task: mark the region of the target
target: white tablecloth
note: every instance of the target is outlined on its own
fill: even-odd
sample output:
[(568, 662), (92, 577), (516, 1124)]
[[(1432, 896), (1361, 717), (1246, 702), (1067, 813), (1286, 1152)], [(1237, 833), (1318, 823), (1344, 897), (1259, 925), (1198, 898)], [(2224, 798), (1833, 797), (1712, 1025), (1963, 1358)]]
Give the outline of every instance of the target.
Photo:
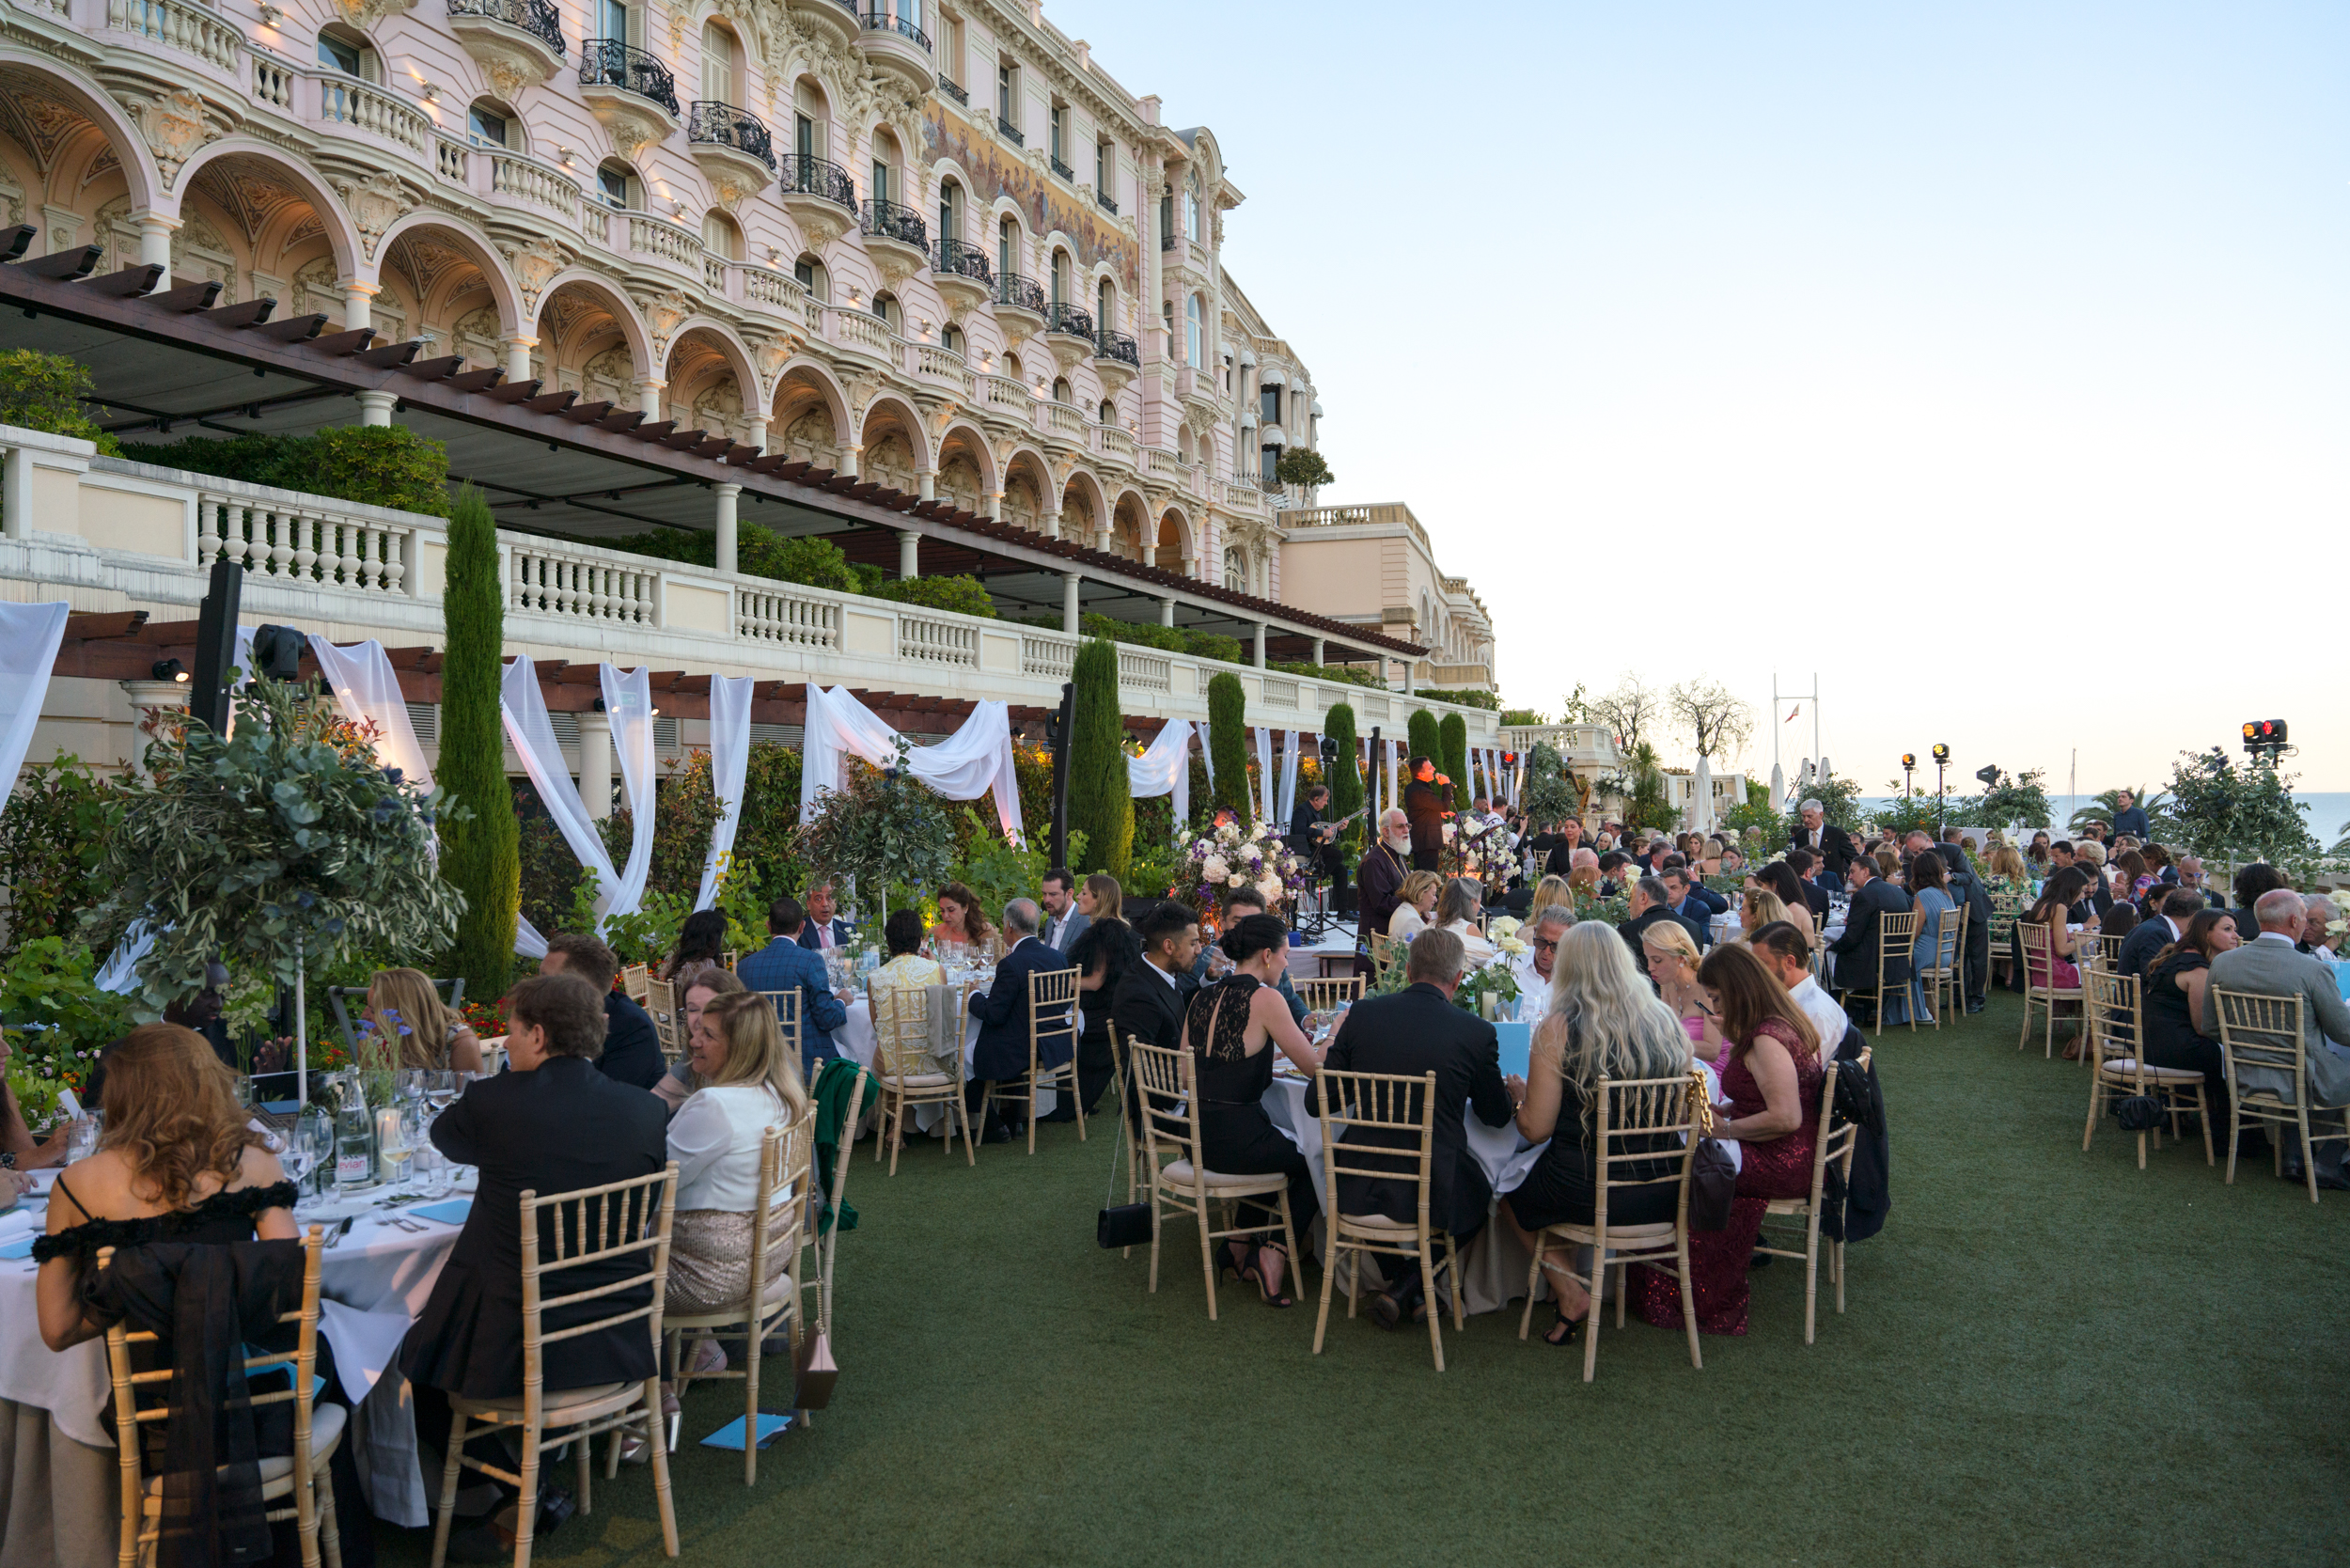
[[(352, 1437), (354, 1461), (375, 1513), (388, 1522), (414, 1528), (429, 1522), (411, 1402), (404, 1379), (387, 1372), (411, 1322), (423, 1306), (460, 1228), (423, 1219), (421, 1234), (384, 1223), (377, 1215), (394, 1211), (368, 1211), (338, 1244), (321, 1254), (321, 1324), (347, 1394), (359, 1401)], [(85, 1342), (62, 1354), (50, 1352), (37, 1331), (36, 1270), (28, 1261), (0, 1262), (0, 1398), (47, 1409), (57, 1432), (85, 1446), (114, 1450), (99, 1417), (112, 1396), (102, 1339)], [(112, 1511), (110, 1496), (94, 1504)]]
[[(834, 1044), (839, 1053), (869, 1072), (872, 1070), (877, 1044), (869, 998), (860, 996), (847, 1004), (847, 1020), (833, 1032)], [(964, 1003), (964, 1029), (962, 1055), (964, 1080), (969, 1080), (979, 1027), (978, 1020), (970, 1015), (968, 998)], [(932, 1104), (916, 1106), (916, 1128), (927, 1133), (940, 1121), (943, 1107)], [(1034, 1115), (1049, 1114), (1058, 1105), (1057, 1092), (1049, 1089), (1040, 1090)], [(982, 991), (971, 995), (985, 996)]]
[[(1278, 1073), (1260, 1102), (1277, 1129), (1305, 1153), (1317, 1198), (1324, 1211), (1330, 1207), (1323, 1161), (1323, 1144), (1320, 1119), (1306, 1108), (1306, 1082)], [(1546, 1144), (1525, 1144), (1512, 1121), (1498, 1128), (1488, 1127), (1465, 1105), (1462, 1114), (1468, 1147), (1496, 1194), (1515, 1187)]]

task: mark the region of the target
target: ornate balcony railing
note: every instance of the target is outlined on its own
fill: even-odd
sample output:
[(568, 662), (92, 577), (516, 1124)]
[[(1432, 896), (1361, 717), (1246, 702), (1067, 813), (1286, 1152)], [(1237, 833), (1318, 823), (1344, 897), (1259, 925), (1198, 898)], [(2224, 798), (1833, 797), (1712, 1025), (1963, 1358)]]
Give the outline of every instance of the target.
[(577, 79), (581, 86), (614, 86), (662, 106), (673, 117), (682, 113), (669, 70), (656, 57), (621, 40), (607, 39), (584, 39)]
[(1174, 232), (1170, 229), (1162, 232), (1159, 248), (1163, 251), (1171, 251), (1176, 247), (1177, 238)]
[(447, 14), (452, 17), (476, 17), (499, 22), (530, 33), (548, 45), (559, 59), (568, 53), (559, 12), (551, 0), (447, 0)]
[(951, 274), (990, 285), (994, 282), (993, 273), (985, 253), (979, 246), (953, 239), (941, 239), (933, 263), (935, 271), (942, 274)]
[(688, 130), (689, 142), (728, 148), (760, 161), (772, 171), (776, 165), (770, 131), (763, 121), (744, 110), (715, 101), (697, 101), (691, 104)]
[(1104, 328), (1101, 332), (1097, 340), (1097, 357), (1110, 359), (1139, 368), (1138, 346), (1136, 337)]
[(893, 17), (883, 11), (866, 11), (862, 16), (863, 25), (868, 32), (893, 32), (916, 43), (926, 52), (932, 51), (932, 42), (927, 34), (910, 20), (902, 16)]
[(1012, 124), (1010, 120), (999, 113), (997, 118), (997, 127), (1000, 134), (1016, 146), (1025, 147), (1025, 137), (1021, 131)]
[(1067, 303), (1054, 303), (1047, 312), (1047, 331), (1093, 339), (1096, 334), (1094, 321), (1090, 312)]
[(854, 182), (845, 169), (825, 160), (800, 154), (787, 154), (780, 159), (778, 168), (780, 188), (785, 192), (814, 195), (855, 212), (857, 206)]
[(938, 73), (937, 78), (938, 87), (955, 101), (961, 106), (968, 107), (969, 96), (965, 88), (943, 73)]
[(1050, 164), (1054, 172), (1065, 180), (1074, 183), (1074, 171), (1057, 155), (1048, 155)]
[(860, 228), (864, 234), (897, 241), (921, 250), (927, 250), (927, 230), (923, 217), (913, 209), (890, 201), (868, 198), (860, 209)]
[(1119, 203), (1106, 194), (1097, 191), (1095, 197), (1098, 206), (1115, 216), (1120, 212)]
[(1006, 272), (996, 278), (996, 305), (1027, 311), (1042, 316), (1047, 311), (1047, 301), (1043, 290), (1036, 282)]

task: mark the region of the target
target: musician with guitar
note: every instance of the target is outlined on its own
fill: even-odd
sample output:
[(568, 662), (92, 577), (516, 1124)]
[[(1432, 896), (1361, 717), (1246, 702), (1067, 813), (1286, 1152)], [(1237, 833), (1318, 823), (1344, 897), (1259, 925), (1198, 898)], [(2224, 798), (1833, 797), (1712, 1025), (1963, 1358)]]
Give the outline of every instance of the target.
[(1368, 810), (1367, 807), (1333, 823), (1321, 820), (1330, 799), (1330, 790), (1318, 782), (1306, 791), (1294, 809), (1287, 839), (1292, 852), (1319, 867), (1320, 875), (1329, 877), (1334, 891), (1344, 886), (1347, 873), (1344, 859), (1337, 841), (1347, 826)]

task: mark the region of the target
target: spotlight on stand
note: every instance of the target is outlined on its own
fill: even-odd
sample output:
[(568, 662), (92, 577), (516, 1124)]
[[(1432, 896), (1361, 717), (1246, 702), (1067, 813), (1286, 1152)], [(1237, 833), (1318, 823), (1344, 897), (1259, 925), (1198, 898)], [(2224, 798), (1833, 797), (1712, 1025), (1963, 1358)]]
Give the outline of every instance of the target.
[(2243, 726), (2244, 748), (2256, 759), (2264, 753), (2275, 759), (2288, 749), (2288, 727), (2286, 721), (2279, 719), (2246, 722)]
[(190, 682), (191, 674), (177, 658), (167, 658), (154, 662), (150, 669), (151, 678), (157, 681), (166, 681), (183, 683)]
[(307, 647), (307, 636), (292, 627), (266, 624), (257, 629), (252, 641), (252, 652), (255, 667), (249, 674), (282, 682), (292, 682), (297, 676), (302, 657)]

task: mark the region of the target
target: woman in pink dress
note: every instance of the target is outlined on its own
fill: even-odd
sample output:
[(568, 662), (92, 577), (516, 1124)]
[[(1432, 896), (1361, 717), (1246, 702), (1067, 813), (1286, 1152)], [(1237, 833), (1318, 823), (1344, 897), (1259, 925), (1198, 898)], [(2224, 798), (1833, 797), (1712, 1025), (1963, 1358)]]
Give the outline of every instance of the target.
[[(1727, 1103), (1714, 1106), (1716, 1138), (1739, 1141), (1743, 1150), (1730, 1224), (1724, 1231), (1691, 1232), (1689, 1267), (1699, 1329), (1707, 1334), (1743, 1335), (1747, 1331), (1748, 1268), (1768, 1200), (1809, 1197), (1811, 1189), (1823, 1071), (1815, 1027), (1750, 948), (1726, 943), (1707, 954), (1697, 979), (1717, 999), (1722, 1031), (1732, 1043), (1720, 1079)], [(1678, 1331), (1683, 1327), (1679, 1285), (1670, 1276), (1642, 1264), (1631, 1274), (1629, 1303), (1646, 1323)]]

